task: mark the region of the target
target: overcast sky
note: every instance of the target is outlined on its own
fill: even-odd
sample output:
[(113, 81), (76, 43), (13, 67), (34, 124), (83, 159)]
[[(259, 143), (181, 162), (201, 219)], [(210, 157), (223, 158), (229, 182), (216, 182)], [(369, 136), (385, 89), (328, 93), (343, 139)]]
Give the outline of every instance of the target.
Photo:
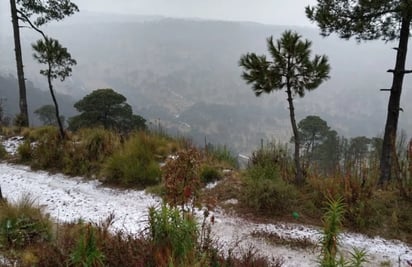
[(84, 10), (111, 13), (119, 13), (149, 15), (161, 15), (171, 17), (200, 18), (224, 20), (234, 20), (251, 21), (269, 24), (288, 25), (302, 25), (306, 26), (311, 25), (304, 14), (304, 6), (316, 4), (316, 0), (76, 0), (72, 0), (79, 6), (80, 10)]

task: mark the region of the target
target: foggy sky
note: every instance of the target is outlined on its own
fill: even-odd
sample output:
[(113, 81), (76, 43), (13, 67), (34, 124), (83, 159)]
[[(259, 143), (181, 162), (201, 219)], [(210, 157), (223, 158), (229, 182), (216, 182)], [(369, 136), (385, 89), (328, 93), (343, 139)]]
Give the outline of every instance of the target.
[(305, 16), (304, 10), (304, 6), (316, 4), (316, 0), (116, 0), (72, 0), (79, 6), (80, 10), (95, 11), (109, 13), (121, 13), (147, 15), (161, 15), (171, 17), (194, 18), (199, 18), (223, 20), (247, 21), (251, 21), (268, 24), (287, 25), (298, 25), (307, 26), (312, 25)]

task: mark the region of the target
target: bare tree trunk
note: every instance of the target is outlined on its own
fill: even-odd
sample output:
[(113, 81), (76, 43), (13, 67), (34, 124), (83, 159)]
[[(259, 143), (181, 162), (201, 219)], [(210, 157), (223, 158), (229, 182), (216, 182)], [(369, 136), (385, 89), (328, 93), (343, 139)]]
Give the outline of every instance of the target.
[(403, 18), (402, 20), (400, 36), (396, 59), (395, 68), (393, 71), (393, 79), (388, 106), (388, 110), (383, 143), (380, 165), (380, 177), (378, 182), (379, 186), (383, 186), (391, 180), (391, 174), (393, 162), (393, 151), (397, 151), (395, 147), (400, 106), (400, 101), (404, 76), (405, 74), (405, 66), (410, 28), (411, 18)]
[(27, 105), (26, 88), (24, 75), (22, 57), (21, 46), (19, 26), (16, 5), (16, 0), (10, 0), (11, 12), (13, 28), (14, 35), (15, 53), (16, 59), (17, 73), (19, 88), (19, 102), (21, 121), (20, 120), (21, 126), (28, 126), (29, 124), (28, 110)]
[(296, 171), (295, 183), (298, 185), (302, 185), (304, 181), (304, 179), (301, 167), (300, 160), (299, 149), (300, 151), (300, 139), (296, 122), (292, 95), (290, 88), (287, 89), (287, 93), (288, 97), (287, 100), (289, 104), (290, 116), (293, 131), (295, 147), (294, 152), (294, 159)]

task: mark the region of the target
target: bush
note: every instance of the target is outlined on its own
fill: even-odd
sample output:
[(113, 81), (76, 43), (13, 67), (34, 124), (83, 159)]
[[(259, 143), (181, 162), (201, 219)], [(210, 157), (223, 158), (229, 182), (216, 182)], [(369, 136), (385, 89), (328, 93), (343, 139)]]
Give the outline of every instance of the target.
[(197, 232), (197, 225), (195, 219), (186, 213), (181, 214), (177, 208), (169, 208), (164, 203), (160, 209), (150, 208), (149, 211), (149, 231), (150, 238), (153, 243), (155, 250), (154, 255), (157, 255), (156, 259), (156, 266), (170, 266), (171, 262), (175, 266), (190, 266), (196, 254), (198, 233)]
[(104, 256), (97, 246), (96, 234), (96, 230), (89, 225), (84, 227), (80, 233), (80, 237), (77, 241), (74, 249), (70, 255), (70, 262), (75, 266), (91, 267), (100, 266), (104, 266), (103, 264)]
[(120, 145), (120, 139), (115, 133), (99, 128), (93, 129), (80, 129), (71, 139), (66, 142), (63, 161), (63, 173), (70, 175), (82, 175), (89, 176), (98, 173), (104, 162)]
[(205, 184), (213, 182), (221, 179), (222, 177), (222, 176), (216, 168), (208, 165), (205, 165), (201, 167), (200, 173), (200, 177), (201, 181)]
[(17, 153), (19, 158), (19, 162), (24, 163), (30, 162), (32, 158), (32, 149), (31, 144), (29, 140), (25, 140), (24, 142), (19, 145), (17, 149)]
[(33, 145), (31, 150), (32, 154), (30, 163), (32, 168), (36, 169), (57, 170), (61, 170), (63, 166), (63, 158), (65, 150), (64, 144), (60, 137), (59, 131), (56, 127), (52, 127), (42, 127), (35, 130), (28, 140), (35, 141), (35, 145)]
[(252, 167), (247, 171), (245, 179), (245, 184), (242, 190), (242, 194), (241, 201), (247, 206), (259, 212), (264, 212), (268, 215), (271, 211), (273, 214), (282, 214), (283, 212), (290, 211), (295, 204), (298, 193), (296, 188), (292, 185), (282, 180), (279, 174), (277, 167), (274, 165), (261, 166), (263, 165), (257, 165)]
[(50, 219), (42, 213), (41, 208), (34, 206), (34, 200), (29, 195), (25, 195), (15, 204), (11, 204), (4, 201), (0, 202), (0, 246), (7, 249), (14, 248), (20, 249), (25, 247), (51, 239), (51, 233), (52, 223)]
[(163, 168), (163, 179), (165, 186), (165, 201), (172, 206), (176, 206), (180, 205), (183, 210), (185, 205), (191, 202), (192, 208), (198, 204), (198, 197), (201, 185), (199, 175), (200, 153), (194, 148), (188, 148), (188, 149), (177, 153), (175, 157), (168, 160)]
[(125, 186), (133, 186), (144, 187), (158, 183), (161, 175), (159, 164), (155, 160), (154, 152), (155, 152), (154, 145), (151, 139), (144, 132), (133, 136), (124, 143), (123, 147), (107, 159), (104, 165), (103, 174), (105, 178), (105, 182)]
[(3, 145), (3, 144), (0, 143), (0, 160), (2, 160), (6, 158), (8, 154), (6, 150)]

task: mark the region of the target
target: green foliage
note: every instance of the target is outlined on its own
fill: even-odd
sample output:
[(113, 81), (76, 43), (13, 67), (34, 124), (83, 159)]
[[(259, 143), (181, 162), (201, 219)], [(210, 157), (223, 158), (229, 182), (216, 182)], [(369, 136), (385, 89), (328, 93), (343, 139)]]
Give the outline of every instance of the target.
[[(35, 52), (33, 55), (34, 59), (41, 64), (45, 64), (47, 67), (44, 69), (40, 70), (40, 74), (44, 75), (47, 79), (50, 93), (55, 107), (55, 117), (59, 128), (61, 140), (65, 138), (65, 134), (59, 111), (58, 103), (53, 89), (52, 80), (58, 78), (63, 82), (67, 77), (71, 76), (72, 70), (72, 66), (77, 64), (76, 60), (72, 59), (71, 55), (66, 48), (61, 45), (58, 40), (51, 38), (47, 37), (43, 32), (38, 29), (35, 29), (42, 34), (43, 38), (39, 40), (34, 44), (32, 44), (32, 47)], [(34, 26), (30, 24), (32, 27)]]
[(198, 234), (196, 220), (187, 213), (182, 213), (176, 208), (166, 206), (164, 203), (160, 209), (149, 208), (149, 235), (154, 245), (156, 250), (162, 254), (157, 260), (158, 266), (165, 266), (164, 264), (168, 262), (170, 264), (177, 264), (177, 266), (189, 266), (186, 264), (190, 264), (190, 259), (193, 259), (196, 252)]
[(51, 234), (52, 223), (50, 219), (42, 213), (41, 209), (34, 204), (34, 200), (28, 195), (24, 195), (16, 204), (9, 203), (5, 201), (0, 202), (0, 244), (1, 248), (6, 249), (14, 248), (18, 249), (26, 247), (33, 244), (50, 240)]
[(287, 183), (280, 177), (278, 167), (272, 163), (273, 164), (257, 165), (253, 166), (247, 170), (244, 187), (242, 188), (241, 201), (247, 206), (261, 213), (278, 215), (291, 210), (296, 203), (297, 195), (297, 191), (295, 187)]
[(336, 267), (340, 266), (343, 267), (347, 266), (354, 267), (360, 267), (363, 263), (367, 262), (366, 257), (366, 252), (363, 250), (354, 249), (349, 260), (345, 260), (342, 255), (339, 255), (339, 235), (341, 231), (345, 210), (345, 205), (342, 198), (338, 198), (337, 200), (332, 199), (328, 199), (327, 205), (327, 209), (323, 217), (324, 227), (322, 236), (320, 240), (321, 247), (320, 266), (323, 267)]
[(41, 64), (45, 64), (49, 67), (40, 71), (41, 74), (52, 79), (60, 78), (61, 81), (64, 81), (66, 77), (70, 77), (72, 70), (72, 66), (76, 64), (76, 60), (72, 59), (70, 54), (67, 49), (60, 44), (58, 40), (49, 37), (45, 37), (44, 40), (39, 40), (31, 46), (35, 52), (33, 55), (34, 59)]
[(195, 148), (189, 148), (185, 150), (178, 152), (174, 158), (170, 158), (162, 168), (163, 174), (163, 179), (165, 186), (165, 199), (167, 203), (174, 207), (180, 205), (184, 211), (184, 205), (191, 202), (192, 206), (197, 205), (198, 197), (201, 185), (199, 176), (200, 154)]
[(26, 163), (30, 161), (32, 158), (32, 151), (31, 144), (29, 140), (25, 140), (22, 144), (19, 145), (17, 149), (17, 153), (19, 157), (19, 161), (22, 163)]
[(76, 130), (80, 128), (102, 126), (106, 129), (115, 130), (121, 132), (129, 132), (133, 130), (139, 130), (146, 129), (145, 119), (137, 115), (134, 115), (132, 111), (132, 107), (126, 103), (126, 98), (120, 94), (111, 89), (98, 89), (86, 96), (81, 100), (77, 102), (74, 106), (81, 114), (69, 119), (69, 129)]
[(57, 0), (37, 1), (17, 0), (18, 7), (20, 16), (21, 14), (23, 18), (19, 18), (24, 22), (28, 22), (29, 19), (34, 16), (35, 18), (33, 24), (38, 27), (48, 23), (53, 20), (59, 21), (63, 19), (67, 16), (69, 16), (79, 11), (79, 10), (76, 4), (70, 2), (70, 0), (63, 0), (65, 1)]
[(275, 90), (281, 90), (285, 88), (292, 91), (294, 95), (304, 96), (304, 90), (312, 90), (317, 88), (322, 82), (328, 78), (330, 67), (326, 56), (320, 56), (316, 55), (312, 61), (310, 58), (311, 48), (311, 42), (307, 40), (302, 41), (301, 36), (290, 31), (285, 31), (277, 42), (273, 44), (273, 37), (268, 38), (267, 43), (268, 48), (273, 61), (268, 61), (264, 55), (258, 56), (254, 53), (249, 53), (241, 57), (239, 65), (245, 68), (242, 76), (248, 84), (253, 84), (253, 90), (258, 97), (263, 93), (270, 93)]
[(8, 154), (2, 143), (0, 143), (0, 160), (2, 160), (6, 158)]
[(53, 127), (46, 127), (39, 130), (37, 139), (35, 144), (31, 145), (30, 143), (30, 147), (33, 146), (31, 149), (31, 157), (30, 164), (32, 168), (36, 169), (57, 170), (62, 169), (63, 163), (64, 147), (64, 143), (60, 142), (60, 138), (59, 133), (57, 128)]
[(253, 152), (250, 161), (253, 167), (258, 165), (263, 166), (277, 166), (277, 170), (282, 178), (285, 179), (293, 175), (292, 164), (293, 164), (290, 157), (287, 145), (282, 145), (279, 143), (271, 142), (264, 146), (262, 140), (262, 147), (258, 150)]
[(353, 36), (360, 40), (370, 40), (382, 38), (387, 41), (399, 38), (400, 26), (401, 19), (410, 13), (410, 9), (409, 4), (399, 0), (367, 1), (335, 0), (317, 0), (317, 6), (311, 7), (306, 7), (306, 12), (307, 16), (311, 21), (316, 22), (321, 30), (322, 35), (326, 36), (335, 32), (342, 38), (348, 39)]
[(97, 246), (97, 243), (95, 229), (89, 225), (82, 229), (80, 236), (76, 243), (76, 245), (70, 256), (70, 261), (73, 266), (90, 267), (104, 266), (103, 262), (105, 257), (104, 256)]
[(222, 176), (216, 168), (212, 166), (208, 165), (203, 165), (200, 170), (200, 180), (205, 184), (213, 182), (221, 179), (222, 177)]
[(267, 43), (268, 49), (273, 61), (267, 60), (265, 55), (258, 56), (254, 53), (249, 53), (242, 56), (239, 63), (244, 69), (242, 76), (248, 84), (252, 84), (252, 88), (257, 97), (264, 93), (270, 93), (276, 90), (286, 90), (290, 113), (290, 117), (293, 131), (295, 146), (294, 160), (296, 170), (295, 183), (301, 185), (304, 180), (300, 161), (299, 148), (300, 143), (298, 130), (296, 124), (293, 100), (296, 95), (303, 97), (306, 89), (308, 91), (316, 89), (323, 81), (329, 78), (330, 67), (326, 56), (315, 55), (314, 59), (310, 59), (311, 53), (311, 42), (307, 40), (303, 41), (300, 35), (289, 31), (285, 31), (277, 42), (273, 44), (273, 37), (268, 38)]
[(100, 128), (88, 129), (79, 130), (70, 140), (66, 141), (63, 159), (63, 173), (70, 175), (84, 175), (88, 176), (99, 173), (104, 162), (120, 145), (119, 137), (114, 133)]
[(104, 165), (103, 174), (106, 182), (126, 186), (133, 186), (144, 187), (158, 183), (161, 175), (159, 164), (155, 160), (155, 140), (146, 134), (144, 133), (137, 133), (128, 139), (119, 150), (115, 151), (106, 161)]
[[(43, 125), (51, 125), (58, 126), (58, 123), (56, 119), (55, 111), (55, 107), (52, 105), (44, 105), (42, 106), (34, 111), (34, 112), (43, 123)], [(60, 119), (63, 124), (65, 119), (64, 116), (60, 116)]]

